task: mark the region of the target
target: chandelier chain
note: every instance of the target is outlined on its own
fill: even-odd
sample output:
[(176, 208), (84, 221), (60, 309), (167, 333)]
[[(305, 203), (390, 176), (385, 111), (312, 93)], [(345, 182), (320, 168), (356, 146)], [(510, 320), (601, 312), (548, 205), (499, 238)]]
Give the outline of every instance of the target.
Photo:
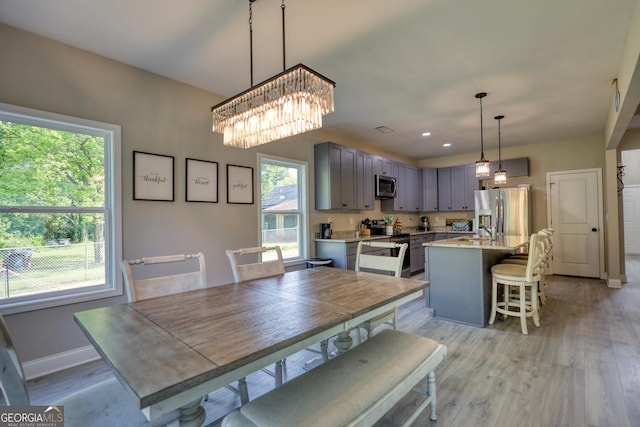
[(250, 87), (254, 87), (253, 68), (253, 25), (252, 6), (255, 0), (249, 0), (249, 23), (250, 45)]
[(283, 59), (283, 71), (286, 70), (286, 59), (285, 38), (285, 8), (286, 8), (285, 4), (285, 0), (282, 0), (281, 8), (282, 12), (282, 37)]

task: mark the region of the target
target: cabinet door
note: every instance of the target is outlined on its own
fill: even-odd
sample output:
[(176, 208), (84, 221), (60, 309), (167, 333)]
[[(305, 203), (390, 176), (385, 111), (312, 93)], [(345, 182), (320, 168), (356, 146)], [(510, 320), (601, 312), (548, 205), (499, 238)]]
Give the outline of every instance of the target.
[(357, 183), (357, 209), (362, 210), (373, 210), (374, 208), (375, 193), (374, 188), (374, 156), (367, 153), (358, 151), (357, 154), (356, 175)]
[(465, 170), (465, 166), (457, 166), (451, 168), (451, 200), (452, 210), (457, 211), (461, 211), (466, 209), (466, 198), (465, 185), (466, 179)]
[(422, 168), (422, 179), (423, 189), (422, 193), (423, 197), (423, 211), (429, 212), (438, 211), (438, 170), (435, 168)]
[(452, 211), (451, 186), (451, 168), (438, 168), (438, 207), (440, 211)]
[(340, 172), (338, 185), (340, 189), (340, 204), (339, 208), (348, 209), (356, 209), (356, 150), (349, 147), (340, 147)]
[(394, 210), (399, 211), (407, 211), (407, 201), (408, 189), (407, 187), (408, 183), (406, 178), (407, 168), (405, 164), (394, 162), (394, 174), (397, 179), (397, 195), (394, 201)]
[(394, 170), (393, 171), (394, 166), (394, 162), (392, 160), (379, 156), (375, 156), (374, 173), (380, 175), (393, 176)]
[(407, 166), (405, 174), (406, 185), (405, 202), (406, 210), (413, 212), (421, 212), (423, 203), (422, 199), (422, 187), (421, 170), (411, 166)]
[(465, 165), (465, 201), (463, 209), (473, 211), (475, 210), (475, 191), (479, 189), (480, 185), (480, 181), (475, 174), (475, 164)]

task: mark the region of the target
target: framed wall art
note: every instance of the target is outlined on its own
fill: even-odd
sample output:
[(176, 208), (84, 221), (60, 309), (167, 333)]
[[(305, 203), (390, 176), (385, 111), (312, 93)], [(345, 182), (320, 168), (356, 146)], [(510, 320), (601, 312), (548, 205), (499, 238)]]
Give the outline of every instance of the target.
[(186, 202), (218, 203), (218, 163), (213, 161), (208, 161), (189, 158), (186, 158)]
[(174, 157), (172, 156), (133, 151), (133, 200), (174, 201)]
[(227, 164), (227, 203), (242, 204), (254, 204), (253, 185), (253, 168), (249, 167)]

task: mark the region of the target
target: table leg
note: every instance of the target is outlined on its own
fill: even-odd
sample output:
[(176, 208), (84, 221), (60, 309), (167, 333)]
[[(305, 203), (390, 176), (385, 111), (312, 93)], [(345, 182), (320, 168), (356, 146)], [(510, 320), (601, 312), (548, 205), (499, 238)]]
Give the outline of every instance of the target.
[(350, 330), (346, 331), (340, 332), (334, 340), (334, 344), (336, 348), (335, 354), (338, 355), (342, 354), (348, 350), (353, 345), (353, 340), (350, 335)]
[(180, 417), (178, 418), (179, 426), (182, 427), (198, 427), (202, 426), (206, 418), (206, 414), (204, 408), (200, 404), (202, 399), (199, 399), (189, 404), (179, 408), (180, 413)]

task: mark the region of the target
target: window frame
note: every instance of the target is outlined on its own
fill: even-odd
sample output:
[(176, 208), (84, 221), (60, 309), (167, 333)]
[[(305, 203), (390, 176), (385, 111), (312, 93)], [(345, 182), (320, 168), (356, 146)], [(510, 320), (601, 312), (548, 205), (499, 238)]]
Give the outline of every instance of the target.
[[(264, 154), (258, 152), (258, 172), (260, 188), (262, 184), (261, 179), (263, 162), (279, 166), (294, 168), (298, 169), (298, 211), (279, 211), (279, 213), (299, 215), (299, 238), (300, 256), (293, 258), (285, 258), (284, 262), (286, 266), (290, 266), (305, 263), (309, 253), (308, 236), (309, 211), (308, 202), (308, 162)], [(257, 204), (258, 216), (258, 240), (260, 245), (263, 245), (262, 238), (263, 234), (262, 199), (260, 196)]]
[(122, 258), (122, 250), (121, 157), (121, 127), (117, 125), (8, 104), (0, 103), (0, 119), (26, 125), (44, 127), (71, 132), (80, 132), (105, 138), (104, 156), (105, 184), (105, 208), (90, 207), (38, 206), (0, 206), (0, 213), (16, 213), (20, 212), (35, 213), (103, 213), (105, 220), (105, 283), (99, 285), (87, 286), (65, 290), (43, 292), (32, 295), (15, 297), (0, 302), (0, 308), (3, 314), (10, 314), (66, 305), (123, 295), (123, 281), (117, 265)]

